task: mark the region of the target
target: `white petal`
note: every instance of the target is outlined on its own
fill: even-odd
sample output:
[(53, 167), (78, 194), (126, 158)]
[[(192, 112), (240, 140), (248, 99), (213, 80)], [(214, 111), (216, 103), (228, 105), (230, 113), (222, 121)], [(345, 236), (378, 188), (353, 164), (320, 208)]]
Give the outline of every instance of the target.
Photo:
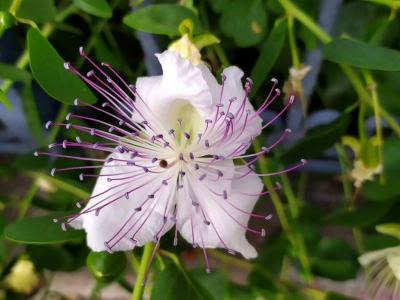
[[(97, 197), (90, 200), (83, 211), (90, 207), (99, 207), (95, 205), (105, 199), (107, 199), (103, 204), (122, 196), (120, 199), (101, 209), (97, 217), (94, 211), (82, 215), (70, 224), (77, 229), (85, 229), (87, 233), (87, 242), (89, 247), (94, 251), (102, 251), (106, 250), (104, 242), (110, 240), (123, 226), (127, 222), (124, 228), (109, 244), (111, 247), (120, 237), (124, 237), (111, 249), (114, 251), (125, 251), (134, 248), (135, 244), (129, 240), (133, 234), (142, 224), (150, 212), (152, 207), (156, 205), (150, 216), (136, 235), (137, 246), (141, 246), (148, 242), (153, 240), (154, 235), (158, 233), (164, 223), (163, 214), (170, 191), (174, 191), (174, 184), (170, 184), (166, 187), (161, 183), (162, 179), (158, 174), (148, 173), (140, 178), (135, 178), (129, 182), (124, 180), (108, 182), (106, 176), (99, 177), (93, 191), (92, 196), (102, 193), (109, 189), (126, 182), (128, 183), (113, 189)], [(134, 166), (127, 168), (125, 162), (113, 161), (105, 166), (115, 166), (102, 168), (101, 174), (117, 174), (133, 170)], [(160, 186), (161, 188), (155, 195), (154, 199), (149, 199), (140, 212), (135, 212), (135, 208), (139, 207), (148, 197), (148, 195), (152, 195)], [(116, 159), (129, 159), (129, 154), (118, 154), (109, 155)], [(149, 182), (149, 184), (129, 194), (129, 199), (125, 199), (125, 193)], [(169, 221), (165, 226), (161, 234), (162, 235), (172, 227), (173, 223)], [(174, 201), (173, 197), (171, 197), (169, 208), (173, 205)], [(170, 216), (171, 209), (167, 209), (167, 216)], [(120, 177), (132, 176), (128, 174), (119, 176)], [(133, 217), (129, 220), (133, 213), (135, 213)], [(131, 228), (135, 222), (135, 226)]]
[[(217, 196), (206, 189), (199, 183), (194, 186), (194, 192), (206, 215), (208, 220), (212, 222), (221, 238), (229, 249), (239, 252), (246, 258), (253, 258), (257, 256), (255, 249), (247, 240), (245, 236), (246, 230), (238, 224), (226, 213), (227, 212), (240, 223), (246, 227), (250, 216), (239, 211), (228, 204), (221, 196)], [(195, 220), (195, 242), (201, 246), (202, 242), (199, 233), (199, 228), (201, 228), (205, 246), (210, 248), (223, 247), (223, 244), (218, 237), (212, 225), (207, 226), (203, 222), (203, 216), (200, 208), (190, 208), (187, 205), (187, 209), (183, 209), (181, 218), (182, 222), (179, 226), (179, 230), (182, 236), (191, 243), (192, 241), (192, 233), (190, 221), (190, 209), (194, 212), (196, 211), (197, 218)], [(254, 207), (258, 197), (241, 195), (236, 193), (229, 189), (230, 181), (221, 180), (214, 183), (207, 181), (207, 183), (215, 192), (221, 193), (226, 188), (228, 193), (228, 201), (242, 210), (250, 213)], [(257, 194), (261, 192), (263, 188), (263, 184), (259, 178), (247, 176), (239, 180), (235, 180), (231, 182), (231, 188), (243, 192), (253, 194)], [(238, 172), (245, 172), (250, 170), (246, 167), (238, 169)], [(226, 212), (218, 205), (218, 202), (226, 211)]]
[(386, 257), (386, 255), (399, 253), (400, 249), (400, 247), (390, 247), (392, 248), (387, 248), (380, 250), (367, 252), (362, 255), (358, 258), (359, 263), (363, 266), (369, 265), (370, 264), (378, 260)]
[(390, 268), (398, 280), (400, 280), (400, 250), (398, 250), (397, 253), (389, 254), (386, 258)]

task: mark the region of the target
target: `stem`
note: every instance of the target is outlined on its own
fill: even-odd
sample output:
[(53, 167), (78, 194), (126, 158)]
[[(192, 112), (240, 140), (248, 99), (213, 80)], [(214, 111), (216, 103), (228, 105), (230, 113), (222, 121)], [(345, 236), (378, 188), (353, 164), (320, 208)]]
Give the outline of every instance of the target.
[(365, 108), (365, 104), (362, 104), (361, 102), (358, 117), (358, 126), (360, 142), (362, 145), (366, 140), (367, 139), (366, 137), (364, 124)]
[(347, 169), (347, 156), (342, 146), (338, 143), (335, 144), (336, 151), (337, 151), (341, 169), (341, 176), (343, 184), (344, 195), (346, 200), (350, 203), (352, 196), (352, 192), (350, 182), (348, 178), (346, 173)]
[(54, 272), (50, 272), (49, 278), (47, 280), (46, 284), (45, 289), (42, 295), (41, 300), (45, 300), (46, 299), (49, 292), (50, 287), (54, 277)]
[(147, 267), (150, 260), (156, 244), (152, 243), (153, 242), (148, 242), (144, 247), (143, 254), (142, 258), (140, 262), (140, 265), (136, 280), (134, 289), (133, 291), (131, 300), (141, 300), (142, 298), (143, 293), (144, 289), (144, 284), (142, 287), (141, 283), (144, 278)]
[(28, 190), (20, 206), (20, 209), (19, 214), (17, 220), (22, 220), (25, 216), (29, 206), (32, 200), (35, 195), (38, 188), (38, 179), (34, 179), (34, 181)]
[(300, 65), (298, 52), (297, 50), (295, 38), (294, 33), (294, 17), (291, 15), (289, 15), (288, 18), (288, 34), (290, 47), (291, 51), (292, 59), (293, 66), (297, 69), (299, 69)]
[[(59, 110), (55, 119), (54, 123), (62, 123), (68, 111), (69, 106), (66, 104), (61, 104), (61, 106)], [(61, 127), (62, 126), (52, 126), (48, 137), (47, 143), (53, 143)]]
[(398, 0), (366, 0), (364, 1), (374, 2), (380, 4), (386, 5), (392, 7), (400, 7), (400, 1)]
[(215, 51), (223, 66), (226, 67), (230, 66), (230, 64), (228, 58), (227, 58), (225, 53), (223, 49), (220, 44), (214, 44), (213, 47)]
[(282, 185), (282, 189), (288, 201), (290, 213), (291, 213), (293, 219), (297, 219), (299, 213), (299, 209), (297, 204), (297, 200), (295, 196), (292, 188), (287, 174), (285, 173), (281, 173), (280, 176)]
[(16, 13), (20, 6), (23, 0), (13, 0), (13, 1), (10, 7), (9, 12), (15, 16), (16, 16)]
[(135, 272), (138, 272), (140, 266), (139, 262), (137, 258), (133, 252), (134, 251), (128, 251), (126, 252), (125, 252), (127, 256), (129, 261), (131, 262), (132, 268)]

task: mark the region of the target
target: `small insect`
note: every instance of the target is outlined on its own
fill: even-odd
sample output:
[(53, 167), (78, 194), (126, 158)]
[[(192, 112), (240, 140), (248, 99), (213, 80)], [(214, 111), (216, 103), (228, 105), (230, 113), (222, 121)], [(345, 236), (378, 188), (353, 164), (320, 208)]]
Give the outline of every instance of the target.
[(165, 160), (160, 160), (159, 162), (159, 166), (162, 168), (167, 168), (168, 166), (168, 162)]

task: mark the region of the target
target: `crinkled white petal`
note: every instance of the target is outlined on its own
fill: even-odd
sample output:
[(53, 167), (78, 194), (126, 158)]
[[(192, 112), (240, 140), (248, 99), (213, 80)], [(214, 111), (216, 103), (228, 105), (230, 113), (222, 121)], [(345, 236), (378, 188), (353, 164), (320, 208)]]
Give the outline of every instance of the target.
[(380, 250), (368, 252), (365, 253), (358, 258), (359, 263), (363, 266), (366, 266), (380, 259), (384, 258), (388, 255), (393, 254), (400, 253), (400, 245), (399, 247), (395, 247), (387, 248)]
[(398, 280), (400, 280), (400, 249), (398, 252), (394, 253), (388, 254), (386, 258), (390, 268)]
[[(111, 249), (114, 251), (125, 251), (134, 248), (135, 244), (129, 240), (137, 229), (141, 226), (143, 222), (149, 214), (153, 206), (156, 205), (150, 216), (136, 235), (137, 246), (141, 246), (148, 242), (153, 240), (154, 235), (158, 233), (163, 224), (163, 216), (168, 197), (174, 193), (175, 186), (173, 182), (167, 186), (162, 185), (160, 177), (156, 174), (148, 173), (141, 178), (134, 178), (127, 184), (114, 188), (127, 180), (107, 182), (108, 176), (102, 176), (98, 178), (92, 196), (103, 193), (103, 194), (90, 200), (83, 211), (94, 206), (105, 199), (104, 204), (116, 198), (121, 196), (120, 199), (101, 209), (100, 213), (96, 217), (94, 211), (82, 215), (72, 222), (70, 225), (77, 229), (84, 229), (87, 233), (87, 244), (94, 251), (102, 251), (106, 250), (104, 242), (110, 240), (121, 228), (125, 224), (135, 211), (134, 209), (138, 207), (147, 199), (148, 195), (154, 194), (157, 189), (160, 188), (153, 199), (149, 199), (140, 212), (136, 212), (120, 233), (109, 244), (111, 247), (121, 236), (126, 235)], [(115, 166), (102, 168), (100, 175), (107, 174), (118, 174), (132, 170), (136, 170), (134, 166), (126, 167), (126, 163), (114, 161), (105, 165), (107, 166)], [(116, 159), (129, 159), (130, 154), (118, 154), (109, 155)], [(124, 193), (149, 182), (149, 184), (129, 194), (129, 199), (125, 198)], [(175, 201), (172, 195), (170, 201), (169, 209), (167, 209), (167, 216), (171, 216), (171, 208)], [(161, 234), (162, 235), (172, 227), (173, 223), (169, 221), (165, 226)], [(126, 174), (126, 175), (117, 176), (121, 178), (133, 175)], [(140, 170), (138, 174), (142, 172), (141, 168), (136, 168)], [(111, 188), (113, 189), (105, 193), (104, 192)], [(131, 228), (134, 223), (136, 223), (135, 227)], [(128, 234), (124, 234), (129, 230)]]

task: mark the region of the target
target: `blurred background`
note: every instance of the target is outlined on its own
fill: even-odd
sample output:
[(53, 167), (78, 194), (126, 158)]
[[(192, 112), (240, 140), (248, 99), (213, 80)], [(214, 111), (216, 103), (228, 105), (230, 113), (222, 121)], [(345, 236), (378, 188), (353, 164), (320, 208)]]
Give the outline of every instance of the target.
[[(376, 279), (383, 292), (374, 299), (400, 299), (394, 288), (400, 279), (393, 275), (386, 280), (377, 279), (376, 271), (367, 281), (368, 266), (361, 266), (357, 258), (367, 252), (399, 246), (400, 176), (398, 169), (400, 162), (400, 21), (397, 11), (399, 0), (152, 0), (0, 0), (0, 299), (130, 299), (142, 253), (140, 248), (112, 257), (94, 255), (86, 245), (84, 232), (69, 230), (67, 235), (61, 235), (59, 224), (51, 223), (54, 217), (76, 210), (76, 202), (90, 195), (95, 180), (79, 181), (79, 171), (62, 172), (55, 177), (50, 176), (51, 168), (79, 166), (82, 162), (46, 156), (34, 157), (33, 151), (46, 151), (48, 144), (76, 138), (77, 131), (54, 126), (45, 130), (47, 120), (62, 122), (69, 111), (93, 117), (98, 113), (87, 107), (70, 107), (77, 96), (100, 106), (104, 99), (65, 69), (61, 63), (67, 61), (84, 74), (93, 68), (78, 52), (80, 45), (97, 64), (106, 61), (129, 83), (135, 84), (137, 77), (158, 75), (163, 72), (154, 54), (164, 51), (184, 34), (188, 32), (194, 44), (201, 52), (202, 60), (219, 80), (223, 68), (236, 64), (254, 83), (249, 98), (255, 107), (260, 107), (270, 91), (272, 78), (278, 79), (281, 96), (263, 113), (262, 118), (267, 122), (281, 111), (291, 95), (295, 96), (295, 103), (257, 139), (257, 144), (271, 144), (289, 127), (292, 132), (256, 167), (271, 172), (289, 168), (304, 157), (308, 165), (293, 172), (264, 178), (265, 185), (279, 181), (284, 189), (259, 198), (254, 214), (274, 214), (266, 229), (266, 238), (249, 234), (247, 238), (257, 249), (259, 257), (248, 262), (239, 256), (233, 257), (214, 249), (209, 251), (213, 274), (207, 274), (201, 249), (193, 249), (190, 244), (180, 243), (178, 247), (172, 247), (173, 233), (167, 233), (152, 265), (150, 281), (145, 287), (143, 299), (259, 299), (361, 299), (369, 285)], [(81, 149), (52, 149), (62, 155), (82, 155)], [(87, 148), (83, 154), (89, 157), (106, 158), (100, 153)], [(256, 219), (250, 219), (250, 227), (261, 226)], [(85, 120), (76, 119), (79, 125), (85, 126)], [(91, 142), (89, 133), (85, 138)]]

